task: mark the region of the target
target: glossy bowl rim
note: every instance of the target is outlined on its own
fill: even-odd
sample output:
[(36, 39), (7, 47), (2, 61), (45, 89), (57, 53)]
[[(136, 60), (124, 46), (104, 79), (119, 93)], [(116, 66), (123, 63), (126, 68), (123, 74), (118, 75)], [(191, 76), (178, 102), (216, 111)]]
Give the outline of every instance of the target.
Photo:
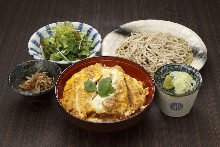
[(64, 70), (61, 74), (56, 82), (55, 86), (55, 90), (56, 100), (61, 108), (66, 112), (64, 113), (67, 113), (70, 117), (74, 117), (74, 118), (87, 123), (98, 124), (115, 124), (123, 122), (134, 118), (139, 116), (140, 115), (145, 111), (146, 111), (147, 107), (152, 105), (155, 94), (155, 83), (154, 79), (148, 71), (143, 68), (144, 67), (128, 59), (122, 58), (123, 57), (111, 56), (100, 56), (98, 57), (93, 57), (84, 59), (77, 62), (75, 64), (80, 62), (86, 60), (94, 58), (107, 57), (120, 58), (126, 60), (127, 60), (136, 64), (142, 68), (147, 72), (151, 79), (153, 84), (153, 92), (152, 97), (148, 105), (146, 105), (144, 109), (134, 115), (131, 116), (127, 118), (122, 120), (118, 120), (113, 122), (97, 122), (85, 120), (74, 115), (67, 111), (62, 105), (59, 100), (57, 92), (57, 83), (62, 75), (63, 75), (64, 72), (72, 66), (74, 66), (74, 64), (71, 65)]
[(157, 70), (154, 75), (154, 77), (157, 77), (162, 68), (166, 68), (168, 67), (177, 65), (178, 66), (182, 66), (183, 68), (187, 68), (186, 67), (191, 70), (195, 70), (196, 72), (197, 74), (198, 72), (199, 79), (198, 86), (194, 89), (188, 92), (182, 94), (178, 94), (170, 92), (159, 86), (159, 84), (157, 84), (161, 81), (155, 80), (155, 83), (156, 87), (157, 87), (164, 93), (171, 96), (180, 97), (187, 96), (192, 94), (198, 90), (199, 90), (202, 84), (202, 77), (199, 71), (200, 70), (198, 70), (195, 68), (189, 65), (182, 63), (171, 63), (169, 64), (164, 65), (157, 69)]
[(40, 92), (34, 93), (29, 93), (22, 91), (17, 90), (12, 84), (10, 78), (12, 73), (15, 69), (16, 68), (20, 66), (25, 63), (27, 63), (39, 61), (48, 62), (50, 64), (54, 64), (52, 65), (58, 67), (60, 76), (62, 72), (61, 68), (55, 63), (47, 61), (48, 60), (40, 60), (34, 59), (36, 60), (32, 60), (24, 61), (15, 65), (10, 71), (8, 75), (8, 84), (16, 93), (26, 96), (39, 96), (47, 93), (53, 90), (53, 89), (56, 85), (55, 81), (53, 85), (53, 86), (50, 87), (50, 88)]
[[(53, 22), (48, 24), (41, 27), (33, 33), (29, 39), (28, 44), (28, 52), (31, 57), (35, 60), (46, 60), (45, 58), (41, 57), (38, 59), (37, 59), (32, 55), (31, 55), (29, 51), (30, 49), (29, 44), (31, 41), (31, 40), (36, 32), (37, 32), (41, 29), (42, 29), (47, 26), (52, 24), (56, 24), (56, 25), (60, 23), (68, 22), (73, 24), (74, 23), (84, 24), (88, 26), (93, 28), (98, 34), (99, 38), (100, 36), (99, 42), (100, 40), (100, 44), (96, 53), (93, 53), (89, 56), (81, 60), (71, 61), (55, 61), (47, 60), (47, 61), (55, 63), (61, 65), (68, 65), (72, 66), (71, 65), (76, 63), (85, 59), (95, 57), (99, 51), (100, 52), (101, 52), (102, 44), (102, 39), (101, 35), (97, 29), (92, 26), (88, 24), (83, 22), (73, 21), (65, 21), (59, 22), (60, 21), (56, 22)], [(94, 40), (93, 43), (94, 45)]]

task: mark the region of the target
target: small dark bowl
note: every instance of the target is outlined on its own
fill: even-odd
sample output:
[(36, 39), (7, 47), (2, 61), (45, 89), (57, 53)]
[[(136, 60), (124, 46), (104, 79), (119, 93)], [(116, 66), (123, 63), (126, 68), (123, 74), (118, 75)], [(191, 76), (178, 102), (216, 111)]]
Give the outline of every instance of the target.
[[(55, 80), (56, 82), (62, 72), (60, 68), (57, 64), (44, 60), (29, 60), (31, 61), (23, 62), (17, 65), (10, 71), (8, 79), (9, 84), (15, 92), (25, 96), (37, 96), (45, 94), (51, 91), (52, 91), (55, 86)], [(19, 85), (23, 84), (27, 79), (26, 80), (26, 76), (30, 76), (38, 71), (41, 67), (44, 67), (41, 72), (48, 72), (48, 76), (53, 77), (54, 77), (54, 85), (48, 89), (47, 90), (36, 93), (30, 93), (23, 91), (19, 88)]]
[[(60, 109), (69, 120), (75, 125), (81, 128), (92, 131), (99, 132), (111, 132), (120, 130), (125, 129), (134, 125), (144, 118), (149, 110), (152, 104), (153, 99), (155, 90), (154, 81), (151, 76), (144, 68), (137, 64), (129, 60), (123, 58), (115, 57), (111, 57), (105, 56), (103, 57), (96, 57), (87, 59), (80, 61), (66, 69), (59, 78), (56, 84), (55, 90), (56, 96), (57, 101)], [(60, 100), (63, 96), (63, 90), (68, 79), (69, 79), (73, 76), (72, 75), (78, 72), (82, 69), (91, 65), (95, 64), (96, 63), (100, 63), (110, 67), (117, 65), (121, 66), (125, 72), (125, 73), (138, 80), (144, 82), (145, 86), (150, 88), (149, 89), (149, 94), (146, 98), (146, 104), (147, 106), (140, 112), (126, 119), (114, 122), (95, 122), (84, 120), (75, 116), (71, 114), (67, 111), (65, 109), (60, 102)]]

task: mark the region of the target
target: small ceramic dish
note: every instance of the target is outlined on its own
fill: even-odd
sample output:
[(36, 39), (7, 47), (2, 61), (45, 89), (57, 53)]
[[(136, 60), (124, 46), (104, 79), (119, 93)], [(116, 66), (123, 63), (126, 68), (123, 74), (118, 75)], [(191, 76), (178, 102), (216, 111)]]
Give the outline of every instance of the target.
[[(168, 64), (161, 67), (156, 71), (154, 77), (157, 90), (158, 94), (157, 100), (159, 105), (160, 110), (165, 114), (172, 117), (179, 117), (184, 116), (189, 113), (193, 105), (199, 91), (200, 87), (202, 83), (202, 77), (198, 70), (188, 65), (183, 64), (179, 63), (171, 63), (173, 64)], [(171, 90), (167, 90), (163, 88), (163, 84), (166, 77), (168, 75), (174, 71), (179, 71), (188, 73), (195, 81), (196, 83), (194, 88), (185, 93), (181, 94), (177, 94), (175, 93)]]
[[(44, 60), (29, 60), (31, 61), (23, 62), (17, 65), (10, 71), (8, 79), (9, 84), (15, 92), (25, 96), (37, 96), (45, 94), (53, 90), (56, 81), (61, 73), (62, 72), (60, 68), (57, 64)], [(26, 92), (19, 87), (19, 85), (23, 84), (27, 79), (26, 77), (28, 76), (29, 77), (32, 75), (30, 74), (34, 74), (41, 68), (43, 69), (39, 72), (47, 72), (49, 77), (54, 78), (54, 84), (49, 88), (43, 91), (36, 93), (32, 93)]]
[[(56, 27), (55, 26), (65, 22), (58, 22), (56, 23), (49, 24), (41, 28), (32, 35), (28, 43), (28, 51), (31, 56), (35, 59), (39, 59), (44, 60), (43, 54), (42, 51), (40, 44), (40, 39), (42, 39), (49, 36), (53, 36), (53, 33), (50, 31), (52, 27)], [(85, 32), (88, 39), (93, 41), (94, 47), (94, 48), (92, 51), (92, 53), (88, 58), (96, 56), (99, 52), (101, 47), (101, 43), (102, 41), (101, 36), (96, 29), (89, 25), (84, 23), (76, 22), (69, 22), (72, 23), (75, 28), (76, 28), (81, 32)], [(60, 64), (61, 65), (70, 65), (80, 60), (74, 61), (48, 61), (53, 62)]]
[(195, 32), (188, 28), (180, 24), (168, 21), (160, 20), (152, 20), (148, 19), (150, 20), (140, 20), (127, 23), (120, 26), (108, 34), (107, 34), (103, 40), (102, 47), (102, 55), (105, 56), (116, 56), (115, 53), (115, 49), (117, 49), (124, 40), (131, 35), (131, 33), (152, 32), (156, 32), (169, 33), (173, 35), (184, 39), (189, 45), (192, 49), (193, 53), (193, 60), (191, 64), (189, 65), (199, 70), (204, 66), (207, 58), (207, 49), (203, 41), (202, 40)]
[[(81, 128), (92, 131), (105, 132), (111, 132), (120, 130), (125, 129), (137, 123), (145, 117), (147, 113), (150, 109), (153, 101), (155, 88), (154, 83), (154, 81), (150, 74), (142, 67), (139, 65), (129, 60), (117, 57), (110, 57), (104, 56), (106, 57), (96, 57), (83, 60), (72, 65), (64, 71), (63, 72), (57, 81), (55, 89), (56, 97), (60, 109), (69, 120), (75, 125)], [(67, 81), (72, 77), (72, 75), (78, 72), (82, 69), (89, 66), (90, 65), (97, 64), (95, 63), (100, 63), (110, 67), (117, 65), (121, 66), (125, 73), (132, 77), (137, 79), (138, 80), (143, 82), (146, 87), (149, 87), (149, 94), (146, 98), (146, 106), (143, 110), (136, 114), (126, 119), (118, 121), (112, 122), (94, 122), (82, 119), (69, 113), (62, 105), (60, 101), (60, 100), (63, 96), (63, 91)]]

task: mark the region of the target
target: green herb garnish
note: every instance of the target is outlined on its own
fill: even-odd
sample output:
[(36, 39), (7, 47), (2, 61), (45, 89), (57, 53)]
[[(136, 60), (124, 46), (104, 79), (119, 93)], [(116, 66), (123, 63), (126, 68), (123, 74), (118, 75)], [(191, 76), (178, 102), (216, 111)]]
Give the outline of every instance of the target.
[(88, 80), (84, 82), (85, 88), (86, 90), (92, 92), (97, 90), (96, 87), (96, 86), (92, 81)]
[(98, 86), (98, 91), (96, 88), (96, 86), (92, 81), (88, 80), (84, 82), (85, 88), (86, 90), (91, 92), (93, 91), (97, 91), (98, 93), (99, 96), (103, 98), (107, 97), (108, 96), (116, 91), (116, 88), (115, 90), (113, 86), (112, 88), (112, 80), (108, 77), (104, 78), (103, 78), (99, 81)]
[(103, 98), (108, 96), (116, 91), (112, 86), (112, 81), (108, 76), (107, 78), (103, 78), (99, 81), (98, 88), (98, 92), (99, 96)]
[(88, 39), (85, 32), (80, 32), (74, 27), (72, 23), (69, 23), (65, 22), (51, 28), (51, 30), (54, 36), (50, 36), (43, 39), (41, 39), (40, 44), (42, 48), (44, 57), (45, 59), (53, 61), (73, 61), (85, 58), (91, 55), (92, 51), (90, 51), (94, 48), (93, 41)]

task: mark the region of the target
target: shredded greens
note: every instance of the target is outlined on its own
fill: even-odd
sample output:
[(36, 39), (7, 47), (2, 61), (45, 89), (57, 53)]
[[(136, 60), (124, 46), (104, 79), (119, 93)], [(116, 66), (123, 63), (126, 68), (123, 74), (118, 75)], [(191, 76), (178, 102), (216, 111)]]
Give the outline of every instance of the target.
[(194, 89), (196, 85), (196, 81), (187, 73), (185, 72), (181, 72), (176, 71), (172, 72), (168, 75), (167, 75), (163, 84), (163, 88), (167, 90), (172, 89), (174, 89), (174, 92), (178, 94), (182, 94), (188, 92), (190, 90)]
[(95, 91), (97, 91), (99, 96), (103, 98), (107, 97), (108, 96), (116, 91), (116, 88), (115, 90), (113, 86), (112, 88), (112, 82), (111, 78), (107, 77), (106, 78), (102, 78), (99, 82), (97, 87), (99, 88), (97, 89), (95, 84), (92, 81), (88, 80), (84, 82), (85, 88), (86, 90), (90, 92)]
[(74, 27), (72, 23), (65, 22), (51, 28), (53, 35), (40, 40), (40, 44), (42, 48), (44, 57), (45, 59), (53, 61), (73, 61), (82, 59), (87, 57), (91, 55), (92, 51), (90, 51), (94, 48), (93, 41), (88, 39), (85, 32), (80, 32)]

